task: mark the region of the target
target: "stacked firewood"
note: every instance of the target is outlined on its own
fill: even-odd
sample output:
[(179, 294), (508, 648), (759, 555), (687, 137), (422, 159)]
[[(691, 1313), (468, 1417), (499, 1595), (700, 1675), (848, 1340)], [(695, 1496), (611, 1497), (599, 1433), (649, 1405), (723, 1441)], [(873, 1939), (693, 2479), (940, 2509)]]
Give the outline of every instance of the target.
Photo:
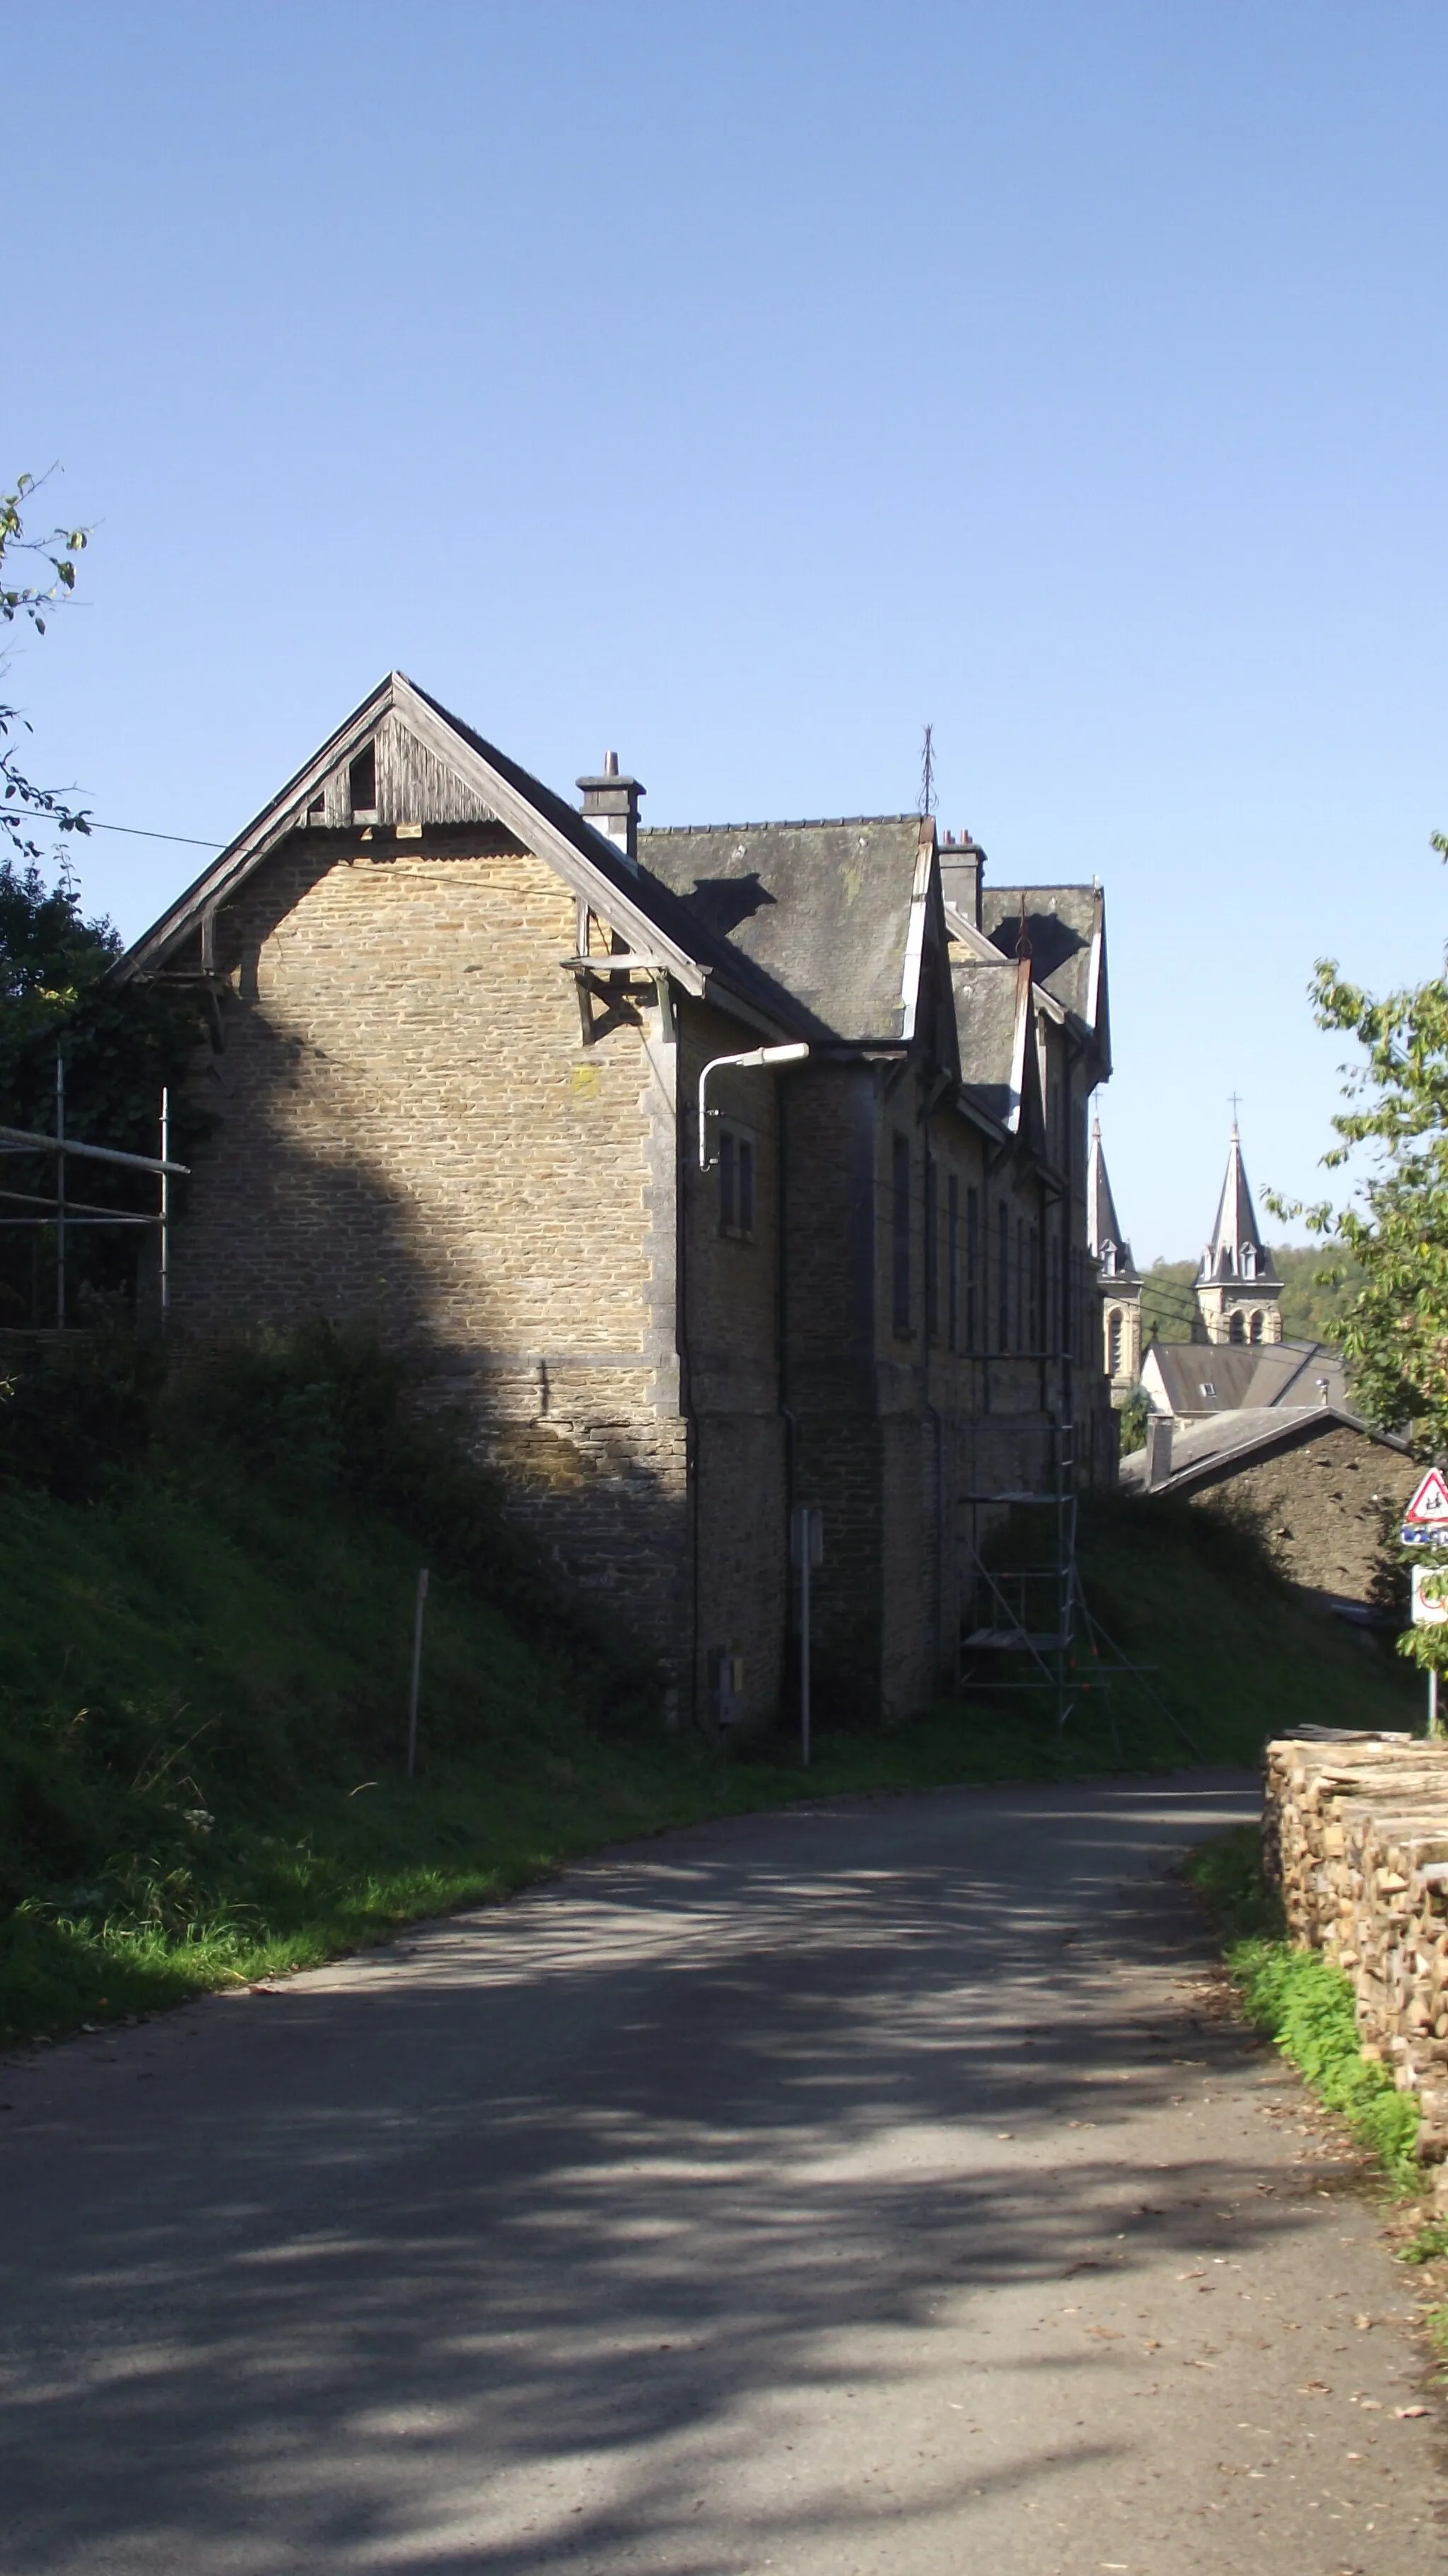
[(1430, 2163), (1448, 2160), (1448, 1743), (1307, 1729), (1268, 1746), (1265, 1817), (1267, 1867), (1279, 1885), (1289, 1930), (1296, 1941), (1320, 1948), (1344, 1970), (1354, 1987), (1365, 2056), (1386, 2062), (1400, 2088), (1416, 2095), (1420, 2108), (1419, 2153)]

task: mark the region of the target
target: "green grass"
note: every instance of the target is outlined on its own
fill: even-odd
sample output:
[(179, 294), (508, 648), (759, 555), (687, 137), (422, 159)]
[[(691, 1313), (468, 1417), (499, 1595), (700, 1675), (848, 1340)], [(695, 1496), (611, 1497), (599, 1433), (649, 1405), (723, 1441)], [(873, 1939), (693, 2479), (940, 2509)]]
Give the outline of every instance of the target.
[(1191, 1855), (1185, 1872), (1203, 1899), (1222, 1937), (1227, 1966), (1240, 1992), (1246, 2017), (1300, 2070), (1326, 2108), (1340, 2115), (1356, 2139), (1377, 2158), (1396, 2187), (1410, 2191), (1421, 2179), (1415, 2151), (1420, 2114), (1412, 2097), (1398, 2090), (1385, 2067), (1362, 2056), (1351, 1986), (1346, 1975), (1319, 1952), (1286, 1941), (1275, 1897), (1262, 1875), (1260, 1833), (1247, 1826), (1214, 1838)]
[[(1411, 1678), (1290, 1598), (1235, 1537), (1156, 1505), (1102, 1506), (1085, 1517), (1087, 1597), (1149, 1680), (1118, 1680), (1111, 1694), (1083, 1654), (1075, 1713), (1062, 1733), (1043, 1694), (952, 1701), (889, 1730), (821, 1733), (806, 1776), (790, 1733), (721, 1750), (661, 1726), (648, 1668), (610, 1651), (564, 1615), (503, 1531), (476, 1476), (396, 1415), (396, 1390), (368, 1354), (316, 1336), (288, 1352), (253, 1351), (123, 1459), (96, 1464), (91, 1414), (76, 1406), (62, 1493), (36, 1485), (53, 1397), (33, 1397), (23, 1464), (0, 1489), (0, 2043), (161, 2006), (230, 1980), (280, 1974), (381, 1938), (421, 1915), (494, 1900), (591, 1849), (689, 1821), (817, 1796), (1173, 1767), (1191, 1758), (1150, 1693), (1176, 1709), (1205, 1759), (1253, 1761), (1267, 1733), (1305, 1717), (1403, 1724)], [(402, 1777), (415, 1573), (431, 1569), (418, 1778)]]

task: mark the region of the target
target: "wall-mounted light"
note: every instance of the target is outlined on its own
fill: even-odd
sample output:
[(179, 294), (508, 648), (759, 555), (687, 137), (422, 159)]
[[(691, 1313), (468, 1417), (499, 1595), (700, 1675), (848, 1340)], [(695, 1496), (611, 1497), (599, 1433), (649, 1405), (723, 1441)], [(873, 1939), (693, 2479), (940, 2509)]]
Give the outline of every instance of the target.
[(706, 1091), (710, 1076), (720, 1069), (729, 1068), (744, 1069), (803, 1061), (809, 1057), (811, 1050), (807, 1043), (792, 1043), (718, 1057), (705, 1064), (699, 1078), (699, 1166), (702, 1171), (709, 1169), (716, 1158), (708, 1151), (707, 1117), (718, 1114), (707, 1110)]

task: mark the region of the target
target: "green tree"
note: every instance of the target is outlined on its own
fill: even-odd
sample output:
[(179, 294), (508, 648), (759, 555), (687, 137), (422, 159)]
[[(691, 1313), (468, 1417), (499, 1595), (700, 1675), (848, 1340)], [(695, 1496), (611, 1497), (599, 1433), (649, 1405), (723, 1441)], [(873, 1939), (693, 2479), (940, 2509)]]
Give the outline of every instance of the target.
[[(34, 477), (24, 473), (11, 492), (0, 494), (0, 621), (8, 625), (29, 624), (39, 636), (45, 635), (50, 611), (74, 597), (77, 556), (88, 543), (88, 530), (56, 527), (39, 537), (27, 535), (24, 512), (39, 487)], [(88, 834), (90, 818), (54, 791), (37, 786), (20, 767), (13, 736), (30, 728), (18, 707), (0, 701), (0, 831), (8, 845), (6, 862), (36, 867), (44, 856), (33, 832), (43, 824), (62, 834)], [(43, 565), (48, 579), (16, 579), (17, 561), (23, 559), (24, 572)]]
[[(53, 1130), (58, 1053), (66, 1064), (68, 1132), (127, 1151), (155, 1154), (162, 1085), (180, 1086), (199, 1033), (197, 1002), (185, 993), (106, 985), (105, 973), (122, 945), (109, 920), (85, 915), (65, 843), (90, 831), (86, 813), (24, 774), (15, 745), (25, 720), (13, 704), (0, 707), (0, 1124), (42, 1133)], [(24, 512), (37, 483), (25, 475), (0, 498), (0, 621), (45, 633), (50, 611), (72, 598), (85, 531), (55, 529), (40, 538), (27, 536)], [(54, 1236), (49, 1227), (0, 1229), (0, 1324), (29, 1324), (53, 1316)], [(94, 1226), (71, 1235), (67, 1245), (68, 1311), (98, 1293), (134, 1294), (137, 1230)], [(1, 1177), (11, 1209), (31, 1209), (54, 1194), (54, 1156), (7, 1156)], [(139, 1211), (135, 1176), (92, 1163), (81, 1194), (91, 1206)], [(179, 1156), (208, 1123), (183, 1099), (172, 1127)], [(40, 578), (15, 579), (18, 559)], [(38, 835), (60, 836), (47, 852)]]
[(1339, 1141), (1323, 1158), (1326, 1168), (1341, 1167), (1358, 1146), (1374, 1147), (1376, 1167), (1362, 1183), (1356, 1200), (1336, 1209), (1327, 1200), (1304, 1212), (1312, 1233), (1341, 1247), (1362, 1278), (1342, 1318), (1342, 1345), (1353, 1370), (1355, 1399), (1371, 1420), (1407, 1436), (1420, 1455), (1448, 1449), (1448, 987), (1439, 979), (1376, 1000), (1343, 978), (1335, 961), (1320, 961), (1312, 987), (1319, 1026), (1355, 1037), (1365, 1061), (1344, 1070), (1347, 1107), (1332, 1122)]

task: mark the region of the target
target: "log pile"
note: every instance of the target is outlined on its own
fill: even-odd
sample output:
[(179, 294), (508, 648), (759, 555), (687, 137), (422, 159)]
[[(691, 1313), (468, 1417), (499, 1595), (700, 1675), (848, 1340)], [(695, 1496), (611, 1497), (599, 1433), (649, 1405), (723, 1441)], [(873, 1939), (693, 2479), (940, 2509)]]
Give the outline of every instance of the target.
[(1418, 2152), (1428, 2164), (1448, 2161), (1448, 1745), (1398, 1736), (1304, 1730), (1268, 1746), (1264, 1835), (1268, 1871), (1278, 1883), (1290, 1934), (1298, 1943), (1318, 1947), (1343, 1970), (1353, 1984), (1364, 2056), (1386, 2063), (1400, 2089), (1415, 2094), (1421, 2112)]

